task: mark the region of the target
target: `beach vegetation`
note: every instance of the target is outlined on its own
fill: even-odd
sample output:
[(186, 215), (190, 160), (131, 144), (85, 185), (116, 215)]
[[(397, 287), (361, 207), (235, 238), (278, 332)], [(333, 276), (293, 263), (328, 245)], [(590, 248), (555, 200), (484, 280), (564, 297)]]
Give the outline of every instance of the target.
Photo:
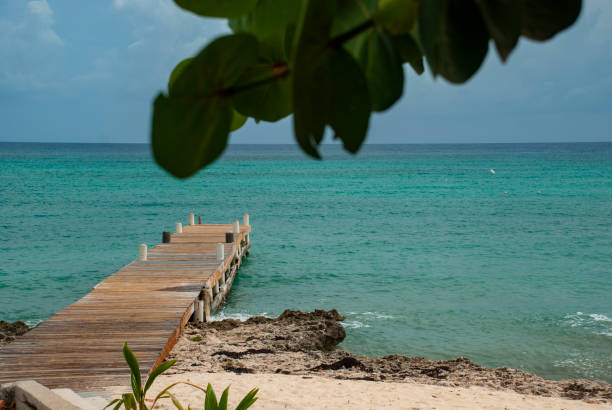
[(546, 41), (572, 25), (580, 14), (582, 0), (463, 0), (225, 0), (174, 0), (178, 6), (200, 16), (226, 19), (233, 33), (212, 40), (196, 55), (179, 62), (170, 75), (167, 92), (159, 93), (153, 103), (151, 139), (154, 157), (158, 164), (176, 177), (186, 178), (216, 160), (225, 150), (230, 133), (238, 129), (250, 118), (256, 121), (276, 122), (292, 114), (295, 139), (303, 151), (314, 158), (321, 158), (318, 149), (328, 128), (350, 153), (358, 152), (366, 137), (372, 113), (386, 111), (402, 97), (408, 65), (417, 76), (428, 68), (434, 77), (441, 77), (453, 84), (464, 84), (479, 70), (492, 42), (501, 60), (505, 62), (522, 37), (536, 41)]
[(202, 340), (202, 337), (198, 335), (198, 336), (191, 337), (190, 340), (194, 342), (197, 342)]
[[(133, 392), (122, 394), (121, 398), (115, 399), (108, 403), (105, 409), (110, 407), (114, 410), (118, 410), (123, 406), (125, 410), (152, 410), (160, 399), (170, 399), (175, 407), (180, 410), (185, 410), (178, 398), (169, 390), (178, 384), (185, 384), (200, 390), (205, 393), (204, 404), (204, 410), (227, 410), (229, 393), (229, 385), (223, 392), (218, 402), (212, 385), (209, 383), (206, 388), (189, 382), (176, 382), (169, 385), (160, 391), (153, 401), (150, 408), (146, 405), (146, 394), (157, 377), (163, 373), (176, 363), (176, 360), (167, 361), (156, 367), (150, 374), (143, 387), (140, 368), (136, 357), (126, 342), (123, 347), (123, 356), (130, 369), (131, 388)], [(246, 394), (236, 408), (236, 410), (246, 410), (257, 401), (257, 397), (258, 389), (254, 388)], [(191, 410), (190, 405), (186, 409)]]

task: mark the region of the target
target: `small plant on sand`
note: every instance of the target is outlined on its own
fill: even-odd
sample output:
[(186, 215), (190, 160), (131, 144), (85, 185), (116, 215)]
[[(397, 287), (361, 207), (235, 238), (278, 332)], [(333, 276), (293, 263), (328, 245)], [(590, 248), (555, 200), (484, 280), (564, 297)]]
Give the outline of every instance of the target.
[(190, 340), (194, 342), (197, 342), (202, 340), (202, 337), (198, 335), (198, 336), (191, 337)]
[[(156, 378), (176, 363), (176, 360), (171, 360), (160, 365), (153, 370), (147, 379), (143, 388), (142, 383), (141, 374), (138, 362), (134, 354), (125, 342), (123, 349), (123, 355), (130, 369), (132, 392), (123, 394), (121, 398), (112, 400), (105, 408), (105, 409), (114, 405), (113, 410), (119, 410), (122, 406), (127, 410), (149, 410), (145, 403), (145, 396)], [(186, 382), (175, 382), (163, 389), (154, 399), (150, 409), (154, 408), (158, 400), (167, 398), (171, 400), (175, 407), (180, 410), (185, 410), (176, 397), (170, 391), (171, 388), (179, 384), (183, 384), (191, 386), (205, 392), (204, 410), (227, 410), (227, 405), (229, 393), (229, 385), (223, 392), (218, 402), (214, 391), (210, 383), (208, 385), (206, 389), (198, 385)], [(252, 389), (242, 400), (235, 409), (238, 410), (246, 410), (258, 399), (256, 396), (258, 389)], [(186, 409), (191, 410), (190, 405)]]

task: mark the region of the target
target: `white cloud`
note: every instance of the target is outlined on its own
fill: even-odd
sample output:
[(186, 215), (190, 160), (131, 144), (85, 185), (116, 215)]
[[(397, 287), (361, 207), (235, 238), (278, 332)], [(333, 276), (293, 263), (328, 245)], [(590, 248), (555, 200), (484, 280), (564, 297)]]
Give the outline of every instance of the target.
[(0, 84), (5, 84), (18, 89), (41, 88), (49, 86), (53, 83), (53, 76), (54, 62), (65, 45), (65, 41), (56, 33), (53, 27), (55, 23), (53, 11), (46, 0), (33, 0), (25, 4), (25, 13), (18, 19), (13, 20), (0, 17)]

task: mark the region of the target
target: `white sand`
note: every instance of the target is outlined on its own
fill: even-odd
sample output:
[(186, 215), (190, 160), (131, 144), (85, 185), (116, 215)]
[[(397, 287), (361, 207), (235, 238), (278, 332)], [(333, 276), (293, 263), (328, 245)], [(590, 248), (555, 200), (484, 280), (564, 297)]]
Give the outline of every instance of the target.
[[(245, 394), (254, 387), (259, 387), (258, 400), (250, 409), (427, 409), (612, 409), (612, 405), (591, 404), (581, 401), (544, 397), (523, 395), (510, 391), (497, 391), (480, 387), (460, 388), (404, 383), (339, 380), (317, 376), (302, 376), (270, 374), (193, 373), (161, 376), (156, 380), (147, 397), (152, 398), (163, 388), (176, 381), (186, 381), (204, 386), (209, 382), (213, 385), (218, 399), (227, 385), (231, 385), (229, 397), (229, 408), (233, 409)], [(179, 385), (171, 390), (186, 409), (188, 404), (194, 409), (203, 409), (203, 393), (189, 386)], [(167, 409), (175, 408), (168, 399), (164, 399), (154, 408)], [(111, 388), (112, 393), (120, 393), (126, 390), (119, 388)]]

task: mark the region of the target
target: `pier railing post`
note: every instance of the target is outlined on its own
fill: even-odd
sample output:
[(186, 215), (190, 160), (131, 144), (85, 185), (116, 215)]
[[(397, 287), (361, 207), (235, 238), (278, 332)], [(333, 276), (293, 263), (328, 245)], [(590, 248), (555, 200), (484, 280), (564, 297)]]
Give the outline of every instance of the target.
[(224, 261), (224, 244), (222, 243), (217, 243), (216, 246), (216, 258), (217, 260)]
[(162, 243), (170, 243), (171, 239), (171, 233), (167, 231), (164, 231), (162, 234)]
[(200, 214), (198, 217), (198, 224), (200, 224), (201, 226), (202, 222)]
[(138, 260), (141, 261), (146, 261), (147, 259), (147, 245), (145, 244), (140, 244), (139, 247), (139, 255)]
[(176, 233), (182, 233), (182, 224), (181, 222), (177, 222), (176, 225)]
[(198, 298), (195, 302), (196, 306), (196, 322), (203, 322), (204, 320), (204, 301)]
[(240, 225), (238, 220), (236, 218), (233, 223), (233, 233), (235, 233), (239, 234), (240, 232)]
[[(243, 224), (250, 227), (250, 221), (249, 216), (246, 212), (243, 216)], [(245, 240), (248, 245), (250, 242), (249, 234), (248, 232), (245, 236)]]
[(210, 322), (211, 311), (211, 307), (212, 299), (209, 292), (210, 288), (204, 290), (203, 298), (202, 302), (203, 306), (203, 311), (204, 319), (206, 322)]
[(195, 217), (193, 213), (189, 213), (189, 225), (193, 226), (194, 224), (195, 226)]

